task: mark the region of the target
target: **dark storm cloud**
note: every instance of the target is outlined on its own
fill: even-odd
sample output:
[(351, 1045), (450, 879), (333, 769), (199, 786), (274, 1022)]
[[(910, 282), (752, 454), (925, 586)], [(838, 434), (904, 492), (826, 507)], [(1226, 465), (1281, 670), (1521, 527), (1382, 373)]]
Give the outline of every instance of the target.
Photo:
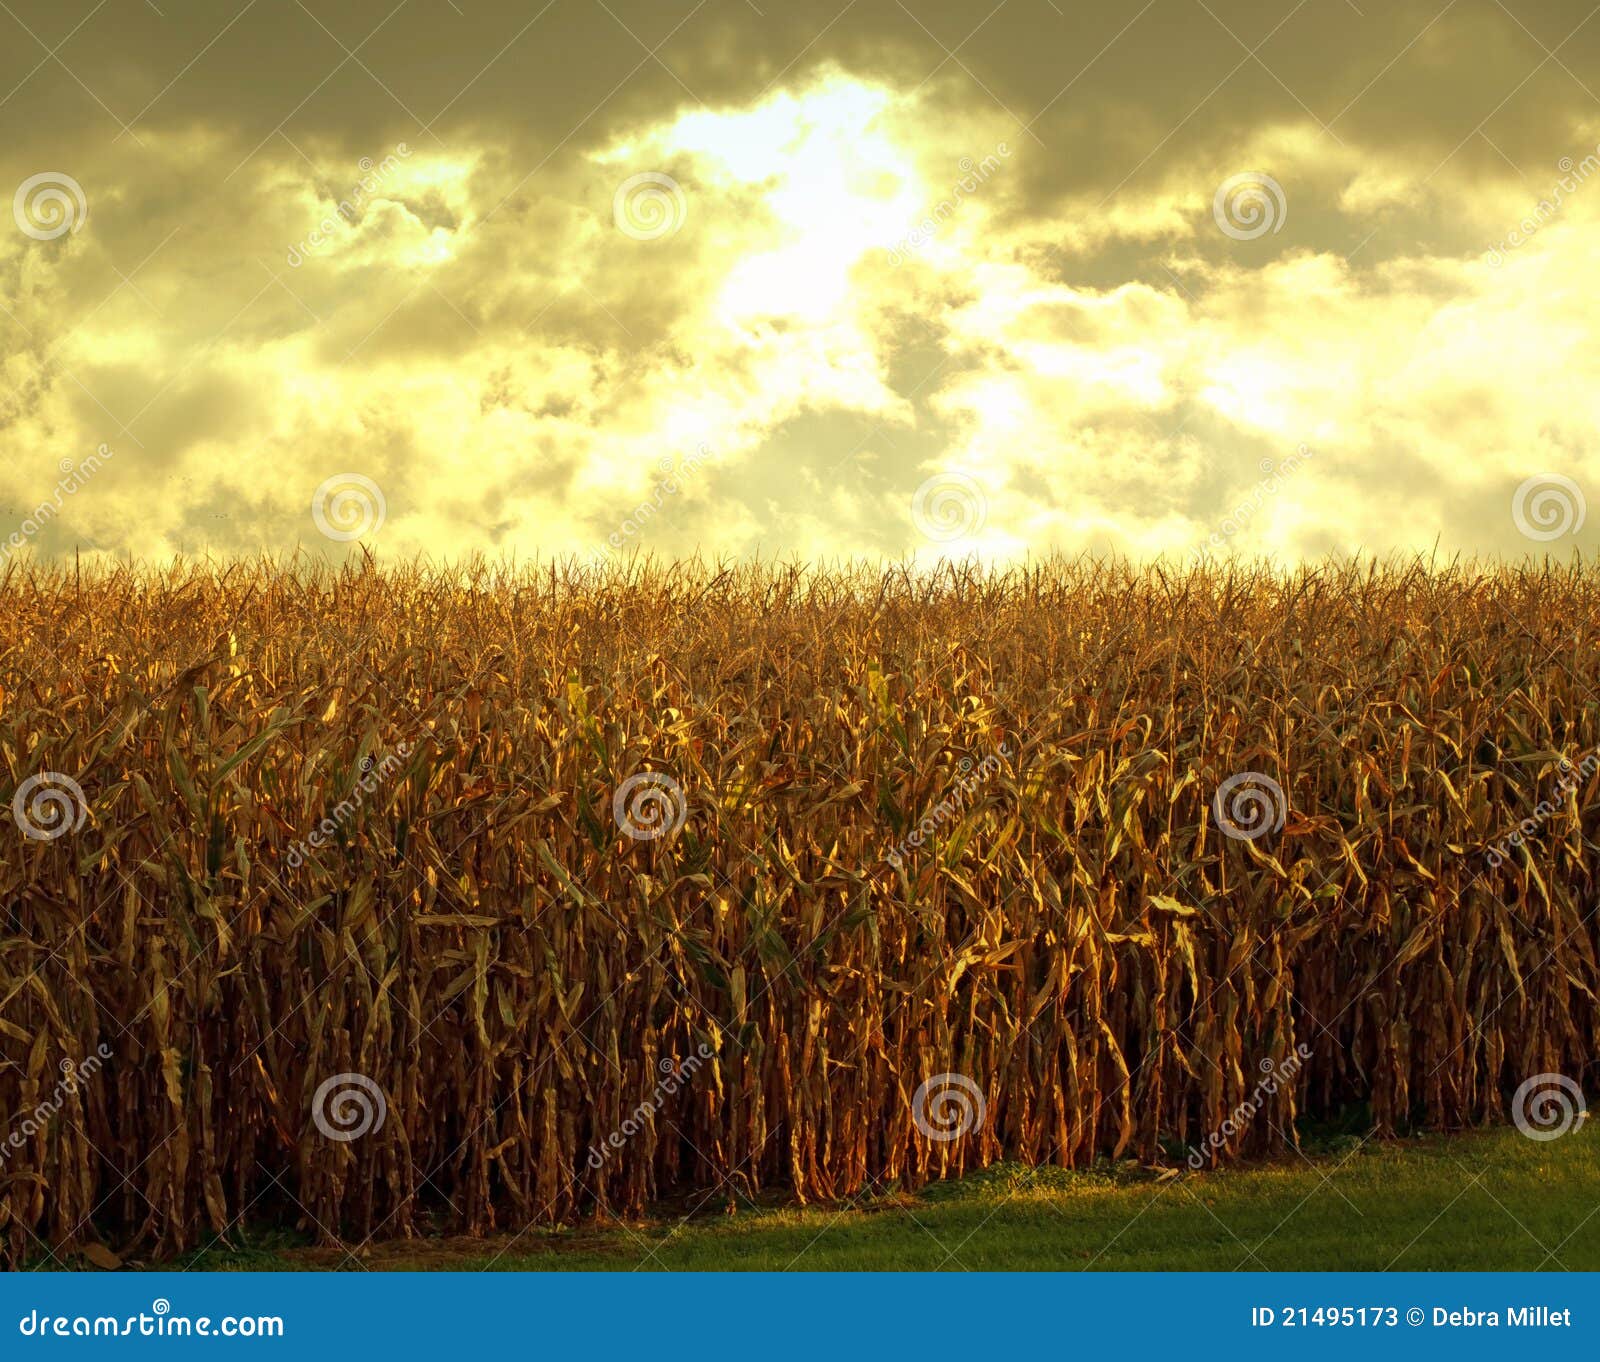
[[(1331, 157), (1369, 156), (1457, 186), (1525, 176), (1538, 182), (1600, 116), (1589, 72), (1600, 70), (1600, 26), (1583, 0), (1409, 0), (1358, 7), (1349, 0), (1157, 0), (1113, 6), (982, 0), (817, 0), (757, 7), (748, 0), (562, 0), (453, 6), (441, 0), (139, 4), (25, 0), (0, 13), (2, 168), (10, 182), (47, 167), (99, 185), (94, 204), (124, 258), (138, 259), (180, 219), (223, 239), (250, 196), (238, 178), (262, 160), (337, 185), (357, 160), (404, 142), (427, 154), (475, 153), (497, 164), (490, 213), (538, 224), (586, 154), (689, 109), (745, 106), (776, 82), (801, 83), (829, 65), (897, 89), (925, 88), (931, 116), (991, 113), (1009, 123), (1019, 157), (1003, 204), (1018, 219), (1097, 217), (1130, 199), (1253, 168), (1288, 175), (1251, 162), (1252, 148), (1271, 128), (1305, 129)], [(1340, 208), (1336, 183), (1300, 171), (1291, 219), (1270, 246), (1351, 251), (1374, 223)], [(1417, 250), (1466, 251), (1475, 244), (1458, 213), (1437, 209), (1411, 217), (1366, 258)], [(1078, 261), (1071, 276), (1087, 283), (1154, 277), (1159, 251), (1126, 247)]]
[(932, 79), (947, 100), (1007, 110), (1056, 154), (1029, 162), (1039, 193), (1112, 188), (1130, 174), (1160, 176), (1176, 156), (1221, 153), (1265, 123), (1308, 120), (1333, 139), (1440, 161), (1452, 152), (1494, 174), (1496, 153), (1473, 134), (1488, 114), (1495, 142), (1515, 161), (1548, 153), (1550, 130), (1600, 111), (1583, 73), (1600, 70), (1600, 26), (1583, 0), (1402, 0), (1358, 7), (1349, 0), (1138, 0), (1120, 6), (965, 0), (810, 0), (758, 8), (747, 0), (555, 0), (552, 4), (377, 0), (139, 4), (14, 0), (0, 16), (0, 89), (12, 92), (0, 114), (36, 155), (74, 149), (85, 136), (115, 137), (132, 155), (141, 131), (208, 126), (247, 151), (283, 131), (299, 140), (341, 139), (348, 147), (430, 139), (505, 142), (532, 159), (599, 144), (684, 106), (735, 106), (827, 63), (900, 87)]

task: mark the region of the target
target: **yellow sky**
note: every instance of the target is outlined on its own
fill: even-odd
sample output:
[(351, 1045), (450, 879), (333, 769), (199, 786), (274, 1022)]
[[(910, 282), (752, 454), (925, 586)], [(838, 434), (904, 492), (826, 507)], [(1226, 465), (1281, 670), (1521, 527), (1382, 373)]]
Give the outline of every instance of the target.
[(1012, 557), (1051, 550), (1274, 555), (1427, 549), (1516, 556), (1591, 544), (1584, 493), (1600, 487), (1593, 298), (1600, 266), (1600, 28), (1582, 4), (1153, 1), (1081, 15), (1050, 3), (609, 4), (247, 4), (102, 7), (90, 0), (0, 12), (0, 184), (12, 203), (0, 250), (0, 554), (241, 552), (603, 554), (609, 552)]

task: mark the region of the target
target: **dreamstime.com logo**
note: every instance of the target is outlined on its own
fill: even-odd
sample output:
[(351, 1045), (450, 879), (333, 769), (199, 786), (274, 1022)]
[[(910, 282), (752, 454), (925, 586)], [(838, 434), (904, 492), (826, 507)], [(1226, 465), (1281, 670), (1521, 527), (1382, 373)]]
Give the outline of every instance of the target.
[(97, 450), (80, 461), (65, 457), (57, 464), (61, 475), (50, 498), (37, 504), (8, 539), (0, 543), (0, 563), (38, 534), (58, 515), (67, 499), (80, 490), (114, 453), (102, 442)]
[(95, 1076), (113, 1053), (108, 1044), (101, 1042), (94, 1053), (78, 1064), (69, 1057), (60, 1061), (61, 1077), (56, 1084), (50, 1097), (41, 1102), (26, 1116), (12, 1127), (4, 1141), (0, 1143), (0, 1165), (7, 1161), (14, 1150), (21, 1148), (25, 1141), (47, 1128), (49, 1121), (59, 1113), (69, 1098), (79, 1092), (85, 1080)]
[(346, 196), (338, 202), (333, 213), (323, 218), (307, 237), (288, 249), (286, 260), (291, 268), (299, 268), (309, 256), (313, 255), (336, 238), (340, 224), (350, 227), (358, 225), (370, 199), (400, 167), (400, 162), (412, 155), (408, 143), (400, 142), (393, 153), (376, 163), (369, 157), (362, 157), (358, 163), (361, 176)]
[(80, 829), (88, 817), (88, 802), (80, 785), (71, 777), (59, 772), (43, 771), (27, 778), (18, 786), (11, 804), (13, 818), (24, 836), (32, 840), (50, 841)]
[(1253, 241), (1270, 232), (1275, 234), (1281, 231), (1287, 216), (1287, 200), (1282, 186), (1271, 175), (1252, 171), (1231, 176), (1216, 189), (1213, 201), (1213, 217), (1218, 227), (1226, 236), (1238, 241)]
[(679, 831), (687, 819), (687, 804), (681, 784), (668, 773), (647, 770), (626, 778), (613, 794), (612, 808), (615, 821), (625, 836), (638, 841), (654, 840)]
[(1269, 832), (1281, 830), (1286, 820), (1287, 803), (1283, 788), (1272, 777), (1256, 771), (1244, 771), (1230, 776), (1221, 783), (1214, 796), (1213, 810), (1218, 827), (1224, 835), (1237, 840), (1254, 841)]
[(1536, 1074), (1519, 1086), (1510, 1101), (1510, 1120), (1530, 1140), (1558, 1140), (1589, 1118), (1589, 1107), (1584, 1101), (1584, 1090), (1563, 1074)]
[(987, 1114), (985, 1098), (977, 1083), (965, 1074), (948, 1072), (931, 1076), (919, 1086), (912, 1099), (913, 1124), (925, 1138), (937, 1142), (949, 1142), (984, 1126)]
[(586, 1165), (592, 1170), (599, 1169), (612, 1152), (622, 1149), (628, 1141), (652, 1124), (668, 1098), (677, 1093), (687, 1080), (693, 1077), (704, 1063), (712, 1058), (714, 1052), (702, 1041), (693, 1055), (682, 1061), (670, 1058), (658, 1060), (658, 1069), (662, 1076), (648, 1098), (635, 1107), (628, 1117), (597, 1146), (591, 1146)]
[(312, 1107), (313, 1123), (322, 1135), (337, 1142), (348, 1143), (381, 1130), (387, 1116), (387, 1103), (382, 1090), (374, 1080), (360, 1073), (347, 1072), (334, 1075), (321, 1083), (313, 1096)]
[(414, 750), (408, 742), (402, 741), (378, 763), (371, 756), (363, 757), (360, 768), (362, 773), (346, 797), (335, 806), (330, 815), (322, 820), (306, 839), (293, 843), (285, 860), (290, 868), (297, 868), (313, 857), (312, 853), (323, 848), (329, 841), (365, 804), (367, 799), (400, 770), (402, 761)]
[(1514, 229), (1485, 253), (1485, 263), (1494, 269), (1502, 266), (1509, 254), (1527, 243), (1560, 213), (1569, 196), (1574, 195), (1591, 176), (1600, 171), (1600, 145), (1587, 154), (1578, 163), (1570, 156), (1562, 156), (1556, 164), (1561, 177), (1552, 187), (1547, 196), (1541, 197), (1530, 214), (1523, 217)]
[(698, 471), (710, 455), (709, 447), (702, 443), (695, 452), (681, 461), (671, 455), (664, 455), (657, 462), (657, 469), (663, 477), (654, 485), (650, 498), (640, 502), (620, 521), (617, 529), (611, 532), (604, 544), (590, 556), (591, 563), (602, 563), (613, 553), (621, 551), (627, 543), (641, 536), (647, 526), (661, 511), (668, 500), (681, 492), (687, 478)]
[(911, 504), (912, 519), (918, 531), (931, 541), (948, 542), (979, 533), (986, 522), (988, 508), (986, 496), (976, 479), (960, 471), (945, 471), (925, 479), (914, 492)]
[(225, 1316), (216, 1321), (208, 1316), (192, 1317), (172, 1314), (169, 1300), (156, 1298), (147, 1313), (125, 1317), (106, 1315), (94, 1317), (41, 1314), (36, 1307), (18, 1319), (19, 1332), (26, 1337), (127, 1337), (136, 1336), (172, 1338), (191, 1337), (284, 1337), (284, 1319), (278, 1316)]
[(1191, 1149), (1186, 1163), (1191, 1171), (1199, 1171), (1216, 1151), (1252, 1123), (1268, 1097), (1275, 1094), (1280, 1086), (1293, 1080), (1311, 1054), (1310, 1047), (1301, 1042), (1280, 1066), (1269, 1058), (1260, 1060), (1259, 1068), (1263, 1076), (1247, 1099), (1233, 1110), (1218, 1128), (1208, 1133), (1199, 1146)]
[(971, 793), (986, 781), (993, 778), (1002, 768), (1002, 758), (1012, 756), (1011, 750), (1003, 740), (998, 744), (996, 752), (985, 757), (976, 767), (970, 758), (962, 758), (958, 765), (959, 775), (954, 785), (930, 812), (922, 817), (916, 826), (888, 853), (887, 862), (897, 870), (903, 866), (907, 854), (921, 847), (947, 823), (957, 818)]
[(328, 477), (316, 489), (311, 502), (311, 512), (314, 524), (325, 537), (336, 542), (349, 542), (377, 532), (386, 520), (386, 500), (380, 487), (372, 478), (353, 472), (345, 472)]
[(1293, 454), (1280, 461), (1266, 456), (1260, 460), (1259, 468), (1265, 476), (1256, 483), (1247, 497), (1239, 501), (1204, 543), (1192, 551), (1191, 562), (1197, 565), (1208, 560), (1221, 551), (1229, 539), (1245, 530), (1268, 497), (1282, 490), (1289, 476), (1298, 471), (1304, 462), (1314, 457), (1315, 451), (1302, 442)]
[(1522, 1134), (1532, 1140), (1543, 1142), (1556, 1140), (1586, 1121), (1587, 1109), (1583, 1092), (1575, 1081), (1561, 1074), (1542, 1073), (1526, 1079), (1516, 1090), (1511, 1103), (1513, 1123)]
[(1012, 154), (1007, 143), (1001, 141), (992, 152), (975, 162), (971, 156), (963, 156), (957, 164), (961, 174), (948, 195), (941, 200), (918, 225), (888, 250), (888, 258), (891, 265), (898, 267), (935, 239), (943, 224), (957, 212), (963, 200), (975, 194)]
[(687, 216), (687, 199), (678, 182), (668, 175), (657, 172), (646, 172), (629, 177), (619, 185), (613, 196), (613, 216), (616, 227), (625, 235), (637, 241), (655, 241), (673, 235), (683, 226)]
[(1515, 829), (1489, 848), (1487, 855), (1489, 865), (1493, 868), (1500, 865), (1552, 816), (1556, 813), (1567, 796), (1600, 769), (1600, 752), (1591, 752), (1576, 767), (1570, 759), (1563, 757), (1558, 764), (1560, 777), (1552, 795), (1540, 799), (1529, 816), (1523, 819)]
[(16, 191), (13, 200), (13, 216), (17, 226), (27, 236), (38, 241), (48, 241), (79, 232), (87, 219), (88, 208), (86, 196), (80, 184), (71, 176), (59, 171), (46, 171), (31, 176), (23, 181)]
[(1541, 473), (1526, 479), (1517, 487), (1511, 502), (1512, 520), (1520, 534), (1532, 541), (1547, 542), (1569, 535), (1577, 535), (1582, 528), (1586, 517), (1586, 501), (1582, 490), (1574, 480), (1558, 473)]

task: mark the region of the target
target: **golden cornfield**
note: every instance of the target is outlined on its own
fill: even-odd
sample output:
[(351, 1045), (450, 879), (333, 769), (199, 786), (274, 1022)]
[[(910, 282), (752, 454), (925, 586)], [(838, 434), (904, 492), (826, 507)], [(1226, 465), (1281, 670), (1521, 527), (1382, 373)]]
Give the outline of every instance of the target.
[[(499, 1229), (768, 1190), (818, 1200), (953, 1174), (1002, 1158), (1072, 1166), (1113, 1154), (1176, 1163), (1257, 1094), (1261, 1075), (1305, 1047), (1305, 1060), (1206, 1156), (1264, 1153), (1292, 1141), (1295, 1118), (1358, 1107), (1380, 1131), (1504, 1120), (1510, 1091), (1537, 1072), (1592, 1076), (1600, 1016), (1595, 877), (1600, 577), (1591, 567), (1351, 564), (1285, 572), (1223, 566), (1160, 569), (1086, 560), (924, 572), (641, 562), (598, 569), (252, 564), (96, 569), (9, 565), (0, 591), (0, 898), (0, 1237), (11, 1262), (90, 1239), (165, 1254), (206, 1244), (239, 1223), (296, 1224), (326, 1239)], [(969, 1078), (981, 1117), (954, 1140), (930, 1135), (912, 1101), (927, 1079)], [(1243, 836), (1226, 825), (1243, 772), (1264, 821)]]

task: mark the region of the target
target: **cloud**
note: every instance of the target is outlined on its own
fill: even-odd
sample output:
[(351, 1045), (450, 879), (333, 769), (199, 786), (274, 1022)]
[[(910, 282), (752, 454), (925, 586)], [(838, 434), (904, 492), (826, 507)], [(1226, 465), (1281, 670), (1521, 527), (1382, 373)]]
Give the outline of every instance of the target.
[[(1171, 4), (1067, 16), (1012, 0), (983, 22), (965, 4), (724, 6), (556, 3), (545, 12), (486, 4), (452, 17), (352, 2), (334, 18), (268, 6), (95, 13), (60, 49), (70, 73), (43, 58), (78, 19), (32, 5), (0, 63), (3, 183), (57, 168), (84, 187), (83, 228), (52, 240), (0, 231), (2, 518), (19, 522), (56, 490), (61, 468), (105, 443), (116, 457), (27, 539), (37, 553), (357, 552), (317, 533), (310, 502), (325, 478), (357, 472), (383, 489), (384, 525), (365, 545), (390, 554), (682, 552), (1019, 556), (1058, 548), (1184, 554), (1205, 543), (1290, 558), (1363, 548), (1530, 552), (1508, 509), (1518, 483), (1548, 470), (1600, 487), (1591, 441), (1596, 385), (1585, 302), (1600, 248), (1600, 179), (1585, 168), (1599, 138), (1582, 78), (1600, 43), (1581, 6), (1390, 5), (1360, 16), (1327, 5)], [(954, 473), (983, 489), (982, 528), (932, 541), (911, 510), (922, 483)], [(1270, 176), (1283, 192), (1273, 223), (1254, 237), (1219, 230), (1214, 195), (1241, 171)], [(618, 192), (642, 183), (637, 221)]]

